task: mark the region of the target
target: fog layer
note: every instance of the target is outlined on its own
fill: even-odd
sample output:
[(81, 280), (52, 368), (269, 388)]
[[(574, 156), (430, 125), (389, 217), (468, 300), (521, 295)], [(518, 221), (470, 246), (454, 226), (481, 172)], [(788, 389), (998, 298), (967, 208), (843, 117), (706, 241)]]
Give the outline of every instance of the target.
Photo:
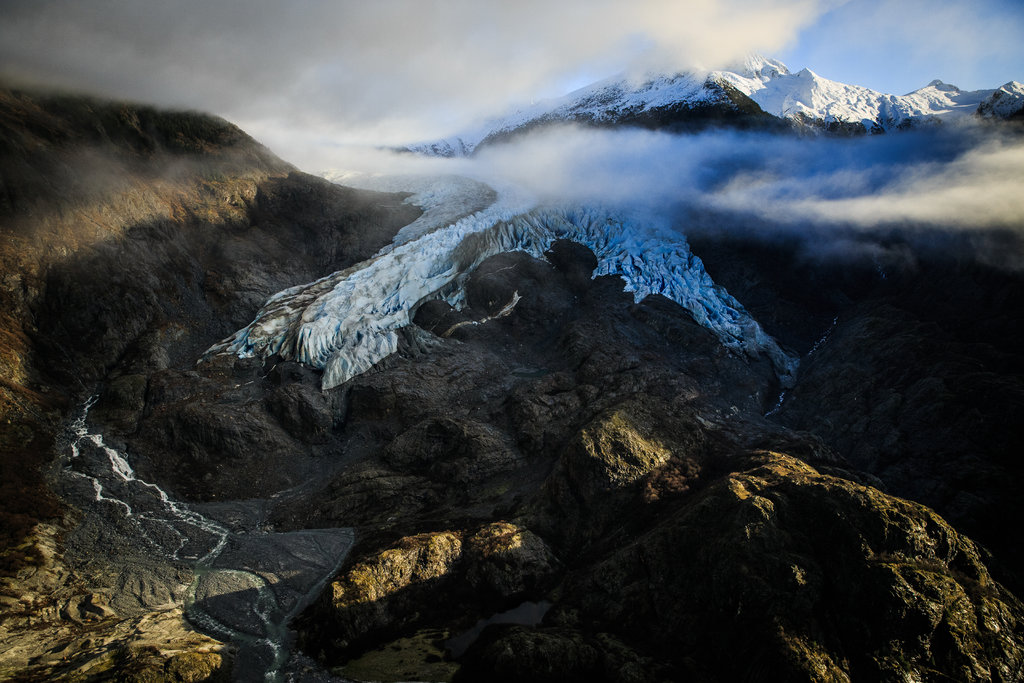
[(540, 201), (598, 203), (653, 210), (657, 213), (709, 213), (730, 216), (747, 224), (799, 229), (809, 224), (864, 228), (914, 225), (952, 229), (1006, 229), (1024, 232), (1024, 136), (1012, 131), (978, 124), (846, 139), (716, 130), (692, 135), (677, 135), (633, 129), (608, 130), (562, 126), (527, 134), (507, 144), (485, 148), (470, 159), (428, 159), (373, 150), (330, 150), (336, 161), (333, 167), (379, 173), (458, 173), (499, 185), (510, 184), (530, 193)]

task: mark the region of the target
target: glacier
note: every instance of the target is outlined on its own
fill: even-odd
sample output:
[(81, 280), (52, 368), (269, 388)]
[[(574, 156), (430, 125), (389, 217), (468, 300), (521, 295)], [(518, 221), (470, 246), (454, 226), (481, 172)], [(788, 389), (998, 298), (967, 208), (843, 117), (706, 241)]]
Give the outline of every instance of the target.
[(331, 389), (366, 371), (398, 350), (399, 330), (409, 324), (420, 303), (439, 297), (458, 308), (464, 306), (464, 287), (471, 272), (489, 256), (520, 250), (541, 259), (556, 240), (570, 240), (591, 248), (599, 261), (593, 275), (619, 275), (637, 302), (650, 294), (662, 294), (689, 310), (697, 322), (715, 333), (725, 346), (738, 353), (769, 358), (783, 387), (793, 385), (798, 360), (778, 345), (729, 293), (714, 283), (682, 235), (652, 217), (630, 216), (620, 211), (596, 207), (532, 206), (528, 198), (502, 192), (493, 204), (442, 228), (415, 231), (415, 238), (388, 246), (371, 259), (308, 284), (289, 288), (270, 297), (252, 323), (212, 347), (202, 357), (220, 354), (267, 358), (275, 354), (323, 370), (322, 389)]

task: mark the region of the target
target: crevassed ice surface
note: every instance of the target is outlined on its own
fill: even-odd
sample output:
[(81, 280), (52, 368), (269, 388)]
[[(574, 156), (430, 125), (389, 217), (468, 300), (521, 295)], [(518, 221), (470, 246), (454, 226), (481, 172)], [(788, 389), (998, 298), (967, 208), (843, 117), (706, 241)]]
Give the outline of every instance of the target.
[(620, 275), (637, 301), (650, 294), (662, 294), (689, 310), (697, 322), (714, 332), (726, 347), (752, 356), (767, 355), (784, 387), (794, 380), (797, 359), (784, 352), (734, 298), (713, 282), (680, 234), (609, 210), (593, 208), (540, 208), (524, 211), (513, 202), (500, 201), (490, 207), (409, 242), (388, 247), (372, 259), (314, 282), (286, 290), (270, 298), (252, 323), (207, 351), (206, 355), (229, 352), (243, 357), (279, 355), (323, 370), (322, 387), (328, 390), (365, 371), (397, 350), (399, 330), (409, 324), (417, 306), (426, 299), (443, 298), (456, 307), (463, 303), (465, 281), (478, 264), (492, 255), (519, 250), (541, 259), (555, 240), (566, 239), (588, 246), (598, 257), (595, 275)]

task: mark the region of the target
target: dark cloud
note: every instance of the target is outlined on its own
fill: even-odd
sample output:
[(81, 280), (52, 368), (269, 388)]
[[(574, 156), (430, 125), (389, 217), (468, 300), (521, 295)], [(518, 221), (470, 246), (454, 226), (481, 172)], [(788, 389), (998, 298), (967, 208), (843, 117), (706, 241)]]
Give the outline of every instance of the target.
[(70, 2), (5, 2), (0, 31), (0, 77), (170, 105), (200, 108), (224, 115), (263, 136), (291, 161), (290, 149), (280, 147), (306, 134), (311, 140), (396, 142), (451, 133), (474, 119), (545, 94), (554, 95), (567, 79), (585, 72), (597, 76), (653, 64), (717, 66), (749, 51), (777, 51), (817, 16), (819, 0), (694, 0), (683, 4), (672, 0), (569, 0), (554, 3), (529, 0), (514, 3), (471, 0), (387, 0), (335, 2), (324, 0), (179, 0), (159, 4), (129, 0), (81, 0)]

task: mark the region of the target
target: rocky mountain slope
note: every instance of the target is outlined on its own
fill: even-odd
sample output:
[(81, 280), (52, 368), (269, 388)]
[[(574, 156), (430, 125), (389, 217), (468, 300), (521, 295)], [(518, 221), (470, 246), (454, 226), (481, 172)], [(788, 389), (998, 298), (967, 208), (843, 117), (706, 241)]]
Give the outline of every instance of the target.
[(828, 80), (806, 68), (794, 74), (779, 60), (753, 55), (731, 69), (706, 72), (684, 72), (639, 78), (611, 77), (556, 99), (543, 101), (451, 137), (409, 146), (408, 151), (433, 156), (468, 156), (482, 146), (500, 142), (543, 126), (561, 123), (606, 126), (617, 125), (634, 126), (678, 132), (716, 125), (778, 131), (790, 126), (848, 134), (877, 133), (969, 117), (1005, 120), (1019, 118), (1024, 110), (1024, 86), (1014, 80), (996, 89), (965, 91), (939, 80), (906, 95), (885, 94), (866, 87)]
[[(49, 96), (6, 90), (0, 92), (0, 150), (3, 286), (1, 294), (3, 380), (0, 384), (4, 603), (2, 671), (8, 676), (44, 680), (124, 667), (143, 675), (155, 667), (192, 681), (193, 672), (220, 667), (222, 645), (192, 631), (181, 618), (181, 604), (144, 596), (151, 588), (105, 563), (107, 552), (96, 548), (65, 556), (68, 531), (79, 526), (80, 514), (53, 496), (55, 456), (67, 450), (65, 423), (100, 382), (131, 405), (144, 399), (148, 374), (168, 366), (188, 366), (207, 343), (243, 323), (272, 292), (364, 258), (387, 242), (396, 229), (419, 215), (398, 197), (345, 190), (294, 170), (232, 125), (212, 117), (67, 96)], [(102, 586), (103, 578), (120, 575), (123, 585)], [(115, 612), (107, 604), (124, 592), (121, 609)], [(154, 651), (149, 642), (164, 637), (171, 639)]]
[[(483, 263), (469, 283), (470, 301), (504, 300), (498, 293), (531, 292), (508, 318), (420, 341), (384, 371), (352, 380), (345, 430), (362, 461), (336, 477), (321, 496), (286, 511), (282, 521), (359, 519), (366, 536), (344, 573), (300, 624), (306, 649), (349, 672), (376, 671), (387, 662), (394, 680), (431, 676), (431, 653), (440, 658), (447, 638), (472, 629), (474, 622), (525, 603), (552, 602), (541, 623), (491, 626), (461, 659), (463, 679), (624, 680), (859, 679), (902, 675), (903, 671), (968, 678), (1015, 677), (1018, 655), (972, 663), (945, 649), (946, 607), (975, 590), (957, 567), (961, 560), (985, 564), (986, 551), (956, 545), (950, 525), (925, 508), (881, 493), (887, 483), (858, 470), (812, 431), (793, 431), (764, 416), (774, 399), (771, 367), (719, 352), (720, 344), (675, 304), (657, 296), (636, 304), (613, 278), (580, 279), (595, 263), (585, 251), (559, 244), (547, 264), (514, 254)], [(416, 316), (419, 326), (437, 331), (451, 329), (451, 314), (439, 307)], [(970, 610), (963, 613), (973, 643), (987, 641)], [(1013, 595), (998, 589), (1011, 615), (1018, 609)], [(999, 633), (1021, 633), (1016, 616)], [(485, 552), (477, 537), (498, 535)], [(828, 297), (847, 291), (832, 281)], [(1008, 538), (1000, 550), (1014, 552)]]
[[(11, 680), (427, 680), (650, 681), (700, 680), (1018, 680), (1024, 673), (1024, 605), (1020, 600), (1020, 464), (1013, 458), (1024, 401), (1020, 339), (1022, 274), (988, 265), (975, 247), (982, 236), (915, 231), (841, 235), (851, 242), (881, 240), (907, 254), (904, 267), (881, 272), (874, 262), (810, 259), (796, 240), (764, 242), (737, 229), (682, 235), (586, 207), (524, 206), (477, 183), (411, 195), (351, 190), (299, 173), (223, 120), (127, 105), (7, 91), (0, 112), (4, 133), (3, 447), (5, 556), (0, 677)], [(1005, 250), (1021, 250), (1014, 236), (994, 235)]]

